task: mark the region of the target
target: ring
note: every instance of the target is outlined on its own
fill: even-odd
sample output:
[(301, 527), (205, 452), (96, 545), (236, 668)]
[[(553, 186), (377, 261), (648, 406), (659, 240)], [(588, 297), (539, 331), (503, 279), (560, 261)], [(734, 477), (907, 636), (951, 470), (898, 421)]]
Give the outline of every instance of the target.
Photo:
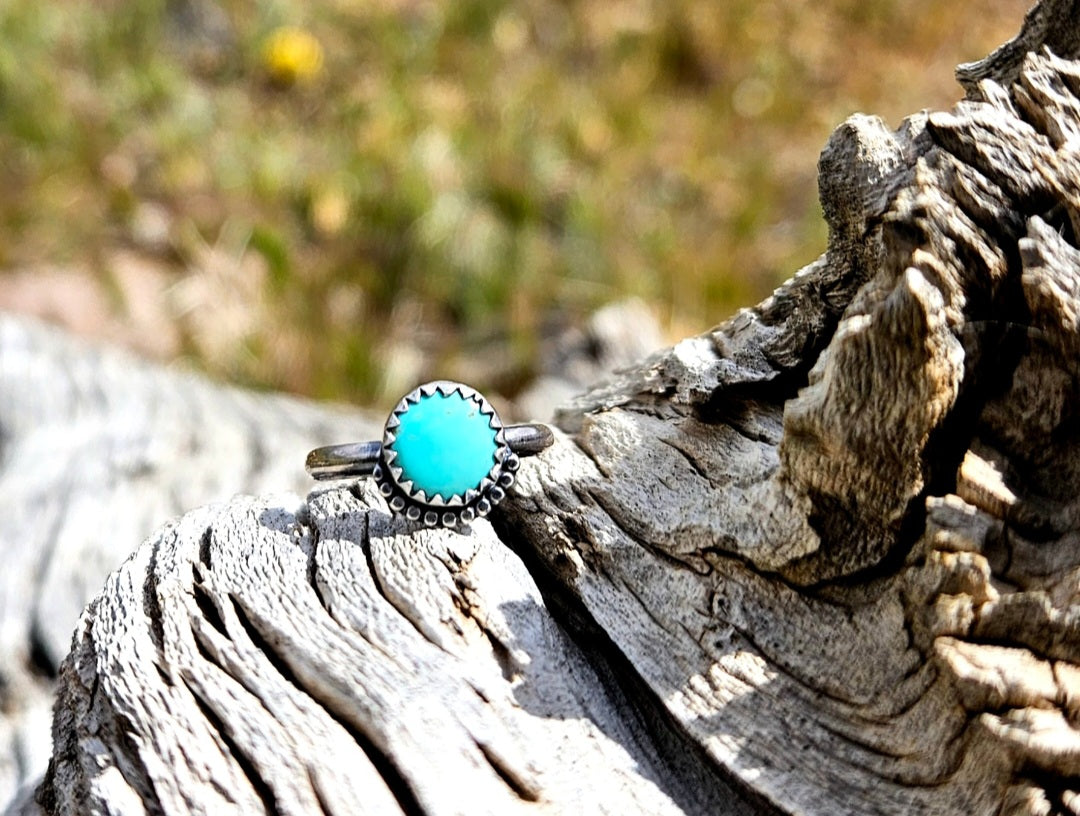
[(484, 516), (505, 497), (506, 491), (514, 482), (521, 456), (535, 455), (552, 444), (554, 437), (548, 426), (537, 424), (503, 425), (493, 406), (475, 389), (457, 382), (441, 380), (423, 384), (403, 397), (386, 420), (382, 440), (316, 448), (307, 455), (306, 468), (311, 477), (320, 480), (372, 475), (393, 512), (430, 526), (454, 527)]

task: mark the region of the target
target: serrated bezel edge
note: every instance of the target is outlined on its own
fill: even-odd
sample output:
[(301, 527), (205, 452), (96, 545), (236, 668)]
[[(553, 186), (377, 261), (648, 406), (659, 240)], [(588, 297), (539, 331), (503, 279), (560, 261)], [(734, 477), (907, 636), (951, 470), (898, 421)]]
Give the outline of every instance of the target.
[[(464, 384), (447, 380), (437, 380), (417, 386), (400, 400), (388, 417), (383, 429), (382, 450), (380, 455), (381, 475), (376, 481), (379, 490), (389, 505), (399, 498), (400, 509), (391, 508), (391, 512), (407, 516), (410, 510), (419, 511), (419, 519), (427, 524), (432, 512), (438, 517), (431, 526), (452, 527), (471, 522), (474, 518), (486, 516), (492, 508), (505, 498), (507, 488), (513, 483), (518, 457), (510, 449), (505, 437), (504, 426), (493, 405), (477, 390)], [(495, 463), (476, 488), (471, 488), (464, 494), (455, 494), (448, 499), (438, 494), (429, 498), (424, 490), (416, 488), (410, 480), (402, 478), (404, 471), (393, 463), (397, 453), (391, 448), (396, 437), (394, 431), (400, 424), (400, 417), (424, 397), (433, 395), (437, 391), (447, 397), (456, 392), (478, 404), (481, 413), (489, 417), (489, 424), (495, 431)]]

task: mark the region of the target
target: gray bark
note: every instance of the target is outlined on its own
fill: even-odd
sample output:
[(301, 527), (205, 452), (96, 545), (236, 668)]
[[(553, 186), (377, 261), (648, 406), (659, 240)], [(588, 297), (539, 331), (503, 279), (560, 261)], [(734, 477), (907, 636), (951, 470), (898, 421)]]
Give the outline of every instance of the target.
[(1080, 812), (1080, 545), (1078, 382), (1080, 363), (1080, 67), (1077, 53), (1080, 7), (1058, 0), (1036, 6), (1018, 38), (982, 62), (958, 69), (968, 97), (950, 113), (917, 114), (892, 133), (873, 117), (852, 117), (828, 141), (820, 162), (821, 198), (831, 235), (828, 250), (761, 305), (620, 375), (562, 412), (555, 447), (524, 465), (512, 498), (467, 533), (417, 530), (391, 517), (369, 485), (334, 484), (302, 500), (244, 498), (189, 513), (152, 536), (107, 582), (82, 615), (60, 677), (52, 763), (35, 806), (56, 813), (324, 812), (501, 813), (510, 811), (955, 814)]

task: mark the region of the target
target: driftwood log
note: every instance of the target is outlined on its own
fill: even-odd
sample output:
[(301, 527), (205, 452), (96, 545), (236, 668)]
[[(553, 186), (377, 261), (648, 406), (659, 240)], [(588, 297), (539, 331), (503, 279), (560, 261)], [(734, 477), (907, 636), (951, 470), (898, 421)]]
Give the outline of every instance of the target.
[(261, 395), (211, 384), (202, 378), (144, 362), (118, 350), (90, 347), (50, 327), (0, 314), (0, 494), (5, 500), (0, 518), (0, 547), (4, 568), (0, 573), (0, 807), (7, 803), (19, 786), (36, 784), (49, 759), (54, 678), (71, 647), (71, 631), (84, 606), (142, 539), (171, 517), (212, 500), (224, 500), (238, 492), (301, 491), (311, 483), (294, 462), (310, 444), (325, 444), (343, 431), (368, 435), (379, 428), (379, 420), (278, 396)]
[[(0, 314), (0, 490), (7, 512), (0, 515), (0, 556), (5, 568), (0, 574), (0, 812), (17, 795), (27, 801), (45, 772), (51, 749), (50, 727), (56, 674), (71, 645), (71, 632), (83, 608), (97, 594), (105, 580), (163, 521), (192, 507), (228, 499), (237, 493), (305, 492), (312, 483), (299, 465), (309, 448), (347, 438), (377, 437), (384, 417), (314, 405), (299, 400), (216, 385), (192, 373), (148, 364), (119, 349), (96, 347), (28, 319)], [(515, 409), (544, 411), (554, 397), (620, 363), (625, 365), (655, 348), (656, 324), (631, 300), (600, 309), (581, 327), (553, 336), (545, 353), (545, 375)]]
[(854, 117), (837, 129), (820, 158), (821, 199), (830, 230), (829, 250), (761, 305), (626, 372), (559, 414), (556, 446), (524, 465), (513, 497), (465, 533), (417, 530), (391, 516), (368, 484), (338, 483), (299, 499), (241, 498), (188, 513), (152, 535), (110, 578), (82, 615), (60, 673), (50, 768), (35, 797), (14, 804), (16, 813), (498, 813), (536, 811), (647, 813), (971, 814), (1080, 812), (1080, 455), (1080, 248), (1080, 4), (1049, 0), (1031, 10), (1018, 37), (982, 62), (957, 69), (967, 97), (952, 112), (914, 115), (892, 133), (874, 118)]

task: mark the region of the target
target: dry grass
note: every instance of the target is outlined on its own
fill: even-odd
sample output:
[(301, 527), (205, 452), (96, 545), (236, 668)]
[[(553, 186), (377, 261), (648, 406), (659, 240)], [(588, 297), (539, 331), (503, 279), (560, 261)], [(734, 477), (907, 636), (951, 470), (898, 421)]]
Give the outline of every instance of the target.
[[(464, 376), (508, 393), (529, 378), (539, 339), (554, 326), (628, 293), (647, 299), (672, 335), (703, 329), (765, 293), (823, 249), (825, 236), (815, 192), (815, 158), (832, 128), (853, 111), (877, 113), (893, 124), (917, 108), (949, 106), (960, 94), (950, 75), (955, 63), (980, 57), (1017, 31), (1026, 4), (1017, 0), (818, 0), (642, 0), (270, 1), (208, 0), (9, 0), (0, 7), (0, 181), (0, 265), (48, 288), (59, 285), (38, 269), (58, 266), (90, 280), (99, 297), (45, 298), (59, 317), (91, 308), (107, 313), (106, 323), (130, 325), (129, 342), (165, 356), (182, 355), (224, 378), (297, 392), (367, 401), (430, 374)], [(0, 275), (0, 304), (10, 301), (10, 272)]]

